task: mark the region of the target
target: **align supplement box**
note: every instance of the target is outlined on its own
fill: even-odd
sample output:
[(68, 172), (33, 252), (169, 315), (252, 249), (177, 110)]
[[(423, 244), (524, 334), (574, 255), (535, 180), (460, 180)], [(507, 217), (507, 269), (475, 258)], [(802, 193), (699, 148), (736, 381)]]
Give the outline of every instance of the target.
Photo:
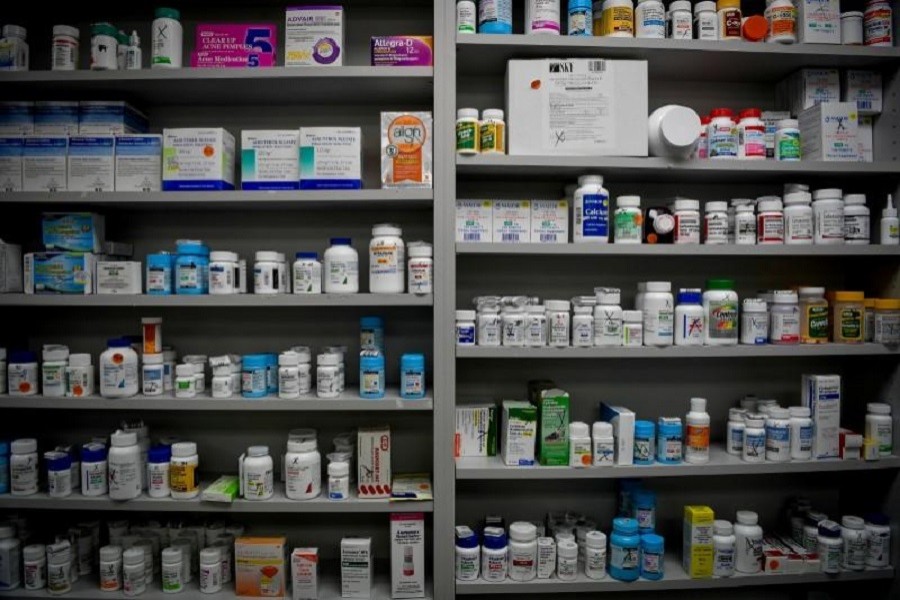
[(294, 190), (299, 188), (300, 180), (298, 150), (300, 133), (296, 130), (242, 130), (241, 135), (241, 190)]
[(47, 251), (86, 252), (98, 254), (102, 252), (102, 247), (105, 237), (105, 218), (99, 214), (83, 212), (84, 213), (42, 213), (42, 243)]
[(129, 134), (115, 137), (115, 192), (151, 192), (160, 191), (162, 186), (162, 136), (157, 134)]
[(493, 202), (489, 200), (456, 200), (456, 231), (455, 242), (461, 242), (484, 243), (493, 242)]
[(390, 428), (385, 426), (359, 428), (357, 448), (358, 456), (358, 494), (360, 498), (389, 498), (391, 494), (391, 435)]
[(39, 101), (34, 103), (34, 134), (39, 135), (64, 135), (73, 136), (79, 134), (79, 101)]
[(67, 172), (67, 190), (75, 192), (103, 192), (114, 191), (115, 185), (115, 138), (111, 136), (79, 136), (69, 137)]
[(30, 192), (44, 192), (67, 191), (67, 159), (69, 138), (64, 136), (25, 136), (22, 159), (23, 177), (23, 191)]
[(96, 294), (101, 295), (138, 295), (142, 293), (142, 264), (138, 261), (103, 261), (96, 264)]
[(600, 409), (600, 420), (612, 424), (615, 440), (615, 465), (633, 465), (635, 413), (625, 407), (612, 406), (601, 402)]
[(504, 243), (527, 243), (531, 241), (531, 203), (527, 200), (494, 200), (493, 205), (493, 241)]
[(541, 392), (538, 407), (538, 425), (539, 429), (538, 444), (538, 456), (540, 464), (546, 466), (569, 466), (569, 432), (570, 400), (568, 392), (558, 389), (549, 389)]
[(539, 60), (510, 60), (507, 67), (506, 94), (510, 155), (605, 156), (648, 156), (648, 69), (646, 61), (587, 59), (543, 59)]
[(2, 101), (0, 104), (0, 135), (5, 136), (22, 136), (34, 134), (34, 102), (28, 101)]
[(531, 200), (531, 232), (530, 241), (534, 243), (565, 244), (569, 241), (569, 204), (567, 200)]
[(291, 555), (292, 591), (292, 600), (318, 600), (318, 569), (319, 557), (317, 548), (295, 548)]
[(23, 191), (23, 159), (24, 145), (25, 141), (24, 137), (0, 137), (0, 192), (14, 192)]
[(714, 512), (709, 506), (684, 506), (683, 537), (683, 558), (682, 565), (685, 572), (693, 579), (711, 578), (713, 574), (713, 557), (714, 553), (713, 538)]
[(799, 124), (801, 143), (801, 154), (804, 160), (838, 162), (856, 162), (860, 161), (858, 139), (858, 114), (855, 102), (830, 102), (819, 104), (800, 113)]
[(312, 66), (343, 66), (344, 28), (344, 7), (336, 5), (290, 7), (286, 9), (285, 34), (285, 67)]
[(797, 18), (798, 42), (803, 43), (834, 44), (841, 44), (840, 0), (798, 0), (795, 4), (797, 8)]
[(80, 101), (79, 106), (78, 135), (118, 135), (132, 133), (147, 133), (149, 124), (146, 115), (125, 101)]
[(493, 404), (480, 404), (476, 405), (456, 406), (456, 426), (454, 446), (454, 457), (474, 457), (497, 456), (497, 435), (498, 431), (497, 414), (497, 407)]
[(813, 447), (813, 459), (839, 458), (840, 453), (839, 433), (840, 427), (841, 399), (841, 377), (837, 375), (804, 375), (802, 382), (802, 405), (810, 408), (814, 428)]
[(300, 189), (362, 189), (362, 132), (360, 127), (301, 127), (300, 132)]
[(21, 246), (7, 243), (0, 239), (0, 293), (23, 293), (23, 268), (22, 251)]
[(269, 23), (257, 24), (234, 23), (218, 23), (214, 24), (197, 24), (196, 29), (195, 47), (191, 55), (191, 68), (245, 68), (274, 67), (276, 63), (277, 45), (277, 25)]
[(425, 526), (423, 513), (392, 513), (390, 518), (391, 522), (390, 534), (391, 546), (391, 598), (397, 599), (410, 598), (425, 598)]
[(501, 453), (504, 464), (508, 466), (533, 466), (535, 462), (535, 451), (537, 431), (537, 410), (535, 406), (525, 401), (505, 400), (502, 404), (503, 415), (502, 420), (503, 432), (501, 438)]
[(869, 116), (881, 114), (883, 107), (883, 82), (881, 72), (847, 69), (842, 80), (841, 100), (845, 102), (856, 102), (859, 114)]
[(787, 77), (776, 85), (776, 105), (780, 108), (786, 109), (793, 115), (799, 115), (802, 111), (821, 103), (839, 102), (840, 98), (840, 78), (838, 69), (819, 69), (807, 68), (798, 70)]
[(70, 252), (40, 252), (26, 254), (24, 258), (24, 289), (26, 294), (81, 294), (88, 295), (94, 292), (93, 276), (96, 266), (96, 256), (90, 253)]
[(340, 546), (341, 574), (341, 598), (369, 599), (372, 593), (374, 560), (371, 538), (343, 538)]
[(181, 128), (163, 130), (163, 191), (189, 191), (234, 190), (235, 140), (232, 134), (223, 128)]
[(286, 553), (286, 537), (240, 537), (234, 541), (235, 595), (239, 598), (285, 598), (287, 591), (287, 583), (285, 559)]
[(395, 35), (393, 36), (372, 36), (371, 41), (371, 66), (433, 66), (433, 36)]
[(432, 135), (433, 117), (431, 112), (381, 112), (381, 171), (383, 188), (433, 188), (433, 139)]

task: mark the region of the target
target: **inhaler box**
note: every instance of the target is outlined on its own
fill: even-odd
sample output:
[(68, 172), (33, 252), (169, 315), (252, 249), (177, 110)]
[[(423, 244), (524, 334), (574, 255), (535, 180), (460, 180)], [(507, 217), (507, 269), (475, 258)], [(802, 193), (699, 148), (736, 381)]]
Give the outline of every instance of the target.
[(34, 102), (28, 101), (4, 101), (0, 103), (0, 135), (5, 136), (21, 136), (34, 134)]
[(859, 158), (859, 162), (874, 162), (874, 117), (870, 116), (859, 116), (857, 137)]
[(255, 24), (226, 24), (219, 23), (215, 24), (197, 24), (196, 29), (195, 47), (191, 55), (191, 68), (245, 68), (274, 67), (276, 63), (277, 45), (277, 26), (271, 23)]
[(285, 59), (284, 63), (286, 67), (308, 66), (341, 66), (343, 62), (344, 30), (344, 16), (343, 7), (338, 5), (290, 7), (286, 9), (285, 36)]
[(96, 265), (96, 256), (89, 253), (67, 252), (42, 252), (26, 254), (24, 258), (24, 286), (26, 294), (82, 294), (87, 295), (93, 293), (93, 276)]
[(395, 36), (372, 36), (371, 41), (371, 66), (433, 66), (433, 36), (396, 35)]
[(569, 466), (569, 442), (570, 398), (568, 393), (559, 389), (549, 389), (541, 392), (538, 408), (538, 425), (539, 429), (538, 444), (539, 461), (542, 466)]
[(572, 59), (510, 60), (507, 67), (506, 96), (510, 155), (605, 156), (648, 156), (648, 69), (646, 61)]
[(503, 427), (503, 433), (501, 437), (501, 453), (504, 464), (508, 466), (533, 466), (535, 462), (535, 451), (537, 431), (537, 410), (535, 406), (525, 401), (506, 400), (502, 402), (503, 415), (502, 419)]
[(369, 599), (372, 593), (374, 560), (371, 538), (343, 538), (341, 542), (341, 598), (348, 598)]
[(488, 243), (493, 241), (493, 203), (489, 200), (456, 200), (456, 242)]
[(127, 135), (115, 136), (115, 192), (153, 192), (160, 191), (162, 187), (162, 136), (157, 134), (133, 134)]
[(298, 189), (300, 180), (298, 151), (299, 135), (298, 130), (244, 130), (241, 134), (241, 190), (291, 190)]
[(79, 134), (79, 101), (39, 101), (34, 103), (34, 134), (39, 135), (67, 135), (71, 136)]
[(189, 191), (234, 190), (235, 139), (232, 134), (223, 128), (181, 128), (163, 130), (163, 191)]
[(42, 213), (42, 243), (47, 251), (57, 251), (101, 253), (105, 235), (105, 218), (98, 214), (83, 212), (85, 213)]
[(78, 134), (83, 135), (119, 135), (129, 133), (145, 133), (149, 130), (147, 116), (124, 101), (80, 101), (79, 106), (79, 123)]
[(424, 549), (425, 541), (424, 513), (392, 513), (391, 518), (390, 538), (391, 542), (391, 598), (425, 598), (425, 553)]
[(841, 397), (841, 379), (839, 375), (803, 375), (802, 405), (810, 408), (814, 428), (813, 447), (813, 455), (814, 459), (838, 458), (840, 453), (839, 433), (840, 427)]
[(391, 494), (391, 435), (390, 428), (385, 426), (359, 428), (357, 448), (358, 456), (358, 494), (360, 498), (389, 498)]
[(142, 293), (142, 264), (138, 261), (97, 262), (96, 287), (96, 294), (101, 295), (138, 295)]
[(531, 234), (530, 239), (532, 243), (567, 244), (569, 237), (569, 205), (567, 200), (532, 200), (531, 205)]
[(286, 552), (286, 539), (282, 537), (240, 537), (234, 541), (235, 595), (239, 598), (285, 598), (287, 594), (287, 581), (285, 560)]
[(858, 129), (858, 114), (855, 102), (830, 102), (817, 105), (800, 113), (799, 118), (799, 125), (801, 141), (801, 153), (804, 160), (820, 161), (859, 162)]
[(23, 159), (24, 145), (25, 141), (24, 137), (0, 137), (0, 192), (16, 192), (23, 191)]
[(300, 132), (300, 189), (362, 189), (362, 132), (360, 127), (301, 127)]
[(841, 44), (840, 0), (799, 0), (796, 4), (797, 8), (798, 28), (798, 42), (803, 43), (836, 44)]
[(882, 76), (880, 72), (873, 71), (853, 70), (847, 69), (844, 74), (841, 98), (843, 102), (856, 102), (859, 114), (867, 116), (881, 114), (883, 106), (883, 91)]
[(318, 567), (319, 557), (317, 548), (297, 548), (292, 551), (291, 560), (292, 588), (292, 600), (318, 600)]
[(840, 98), (840, 79), (838, 69), (816, 69), (808, 68), (798, 70), (780, 82), (776, 87), (776, 104), (780, 107), (786, 109), (793, 115), (798, 115), (804, 110), (821, 103), (839, 102)]
[(115, 186), (115, 138), (111, 136), (74, 136), (69, 138), (69, 147), (67, 169), (67, 190), (77, 192), (96, 192), (113, 191)]
[(777, 129), (778, 121), (792, 118), (790, 111), (762, 111), (761, 118), (765, 125), (765, 133), (766, 155), (768, 159), (773, 159), (775, 155), (775, 136)]
[(21, 246), (7, 243), (0, 239), (0, 293), (19, 293), (23, 292), (23, 266)]
[(612, 424), (615, 440), (615, 465), (633, 465), (634, 439), (635, 413), (628, 409), (623, 407), (611, 406), (601, 402), (600, 409), (600, 420)]
[(493, 205), (493, 241), (501, 243), (527, 243), (531, 241), (531, 202), (527, 200), (494, 200)]
[(684, 506), (683, 537), (683, 558), (682, 565), (685, 572), (692, 579), (711, 578), (713, 574), (713, 559), (714, 555), (713, 536), (714, 512), (709, 506)]
[(497, 456), (497, 407), (493, 404), (480, 404), (476, 405), (458, 406), (456, 410), (456, 427), (454, 445), (454, 457), (474, 457)]
[(67, 159), (69, 138), (64, 136), (25, 136), (22, 161), (23, 169), (23, 191), (30, 192), (40, 192), (67, 191)]

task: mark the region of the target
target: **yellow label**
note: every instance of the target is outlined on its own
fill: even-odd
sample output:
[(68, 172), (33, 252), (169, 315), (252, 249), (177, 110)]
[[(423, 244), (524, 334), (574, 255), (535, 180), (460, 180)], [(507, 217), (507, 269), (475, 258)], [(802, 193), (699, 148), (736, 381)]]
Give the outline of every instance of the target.
[(480, 144), (482, 153), (496, 153), (505, 154), (506, 150), (505, 145), (505, 124), (502, 122), (483, 122), (480, 128)]
[(195, 466), (188, 464), (170, 464), (170, 489), (174, 492), (191, 492), (197, 490), (197, 485), (195, 475)]
[(602, 26), (603, 30), (601, 35), (607, 36), (615, 34), (626, 33), (633, 36), (633, 8), (625, 6), (611, 7), (603, 10), (602, 17)]

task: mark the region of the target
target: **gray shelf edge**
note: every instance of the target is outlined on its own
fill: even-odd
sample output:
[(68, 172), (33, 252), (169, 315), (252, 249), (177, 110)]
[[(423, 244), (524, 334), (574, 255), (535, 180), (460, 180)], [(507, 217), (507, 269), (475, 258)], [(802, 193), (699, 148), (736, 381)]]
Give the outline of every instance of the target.
[(533, 243), (517, 244), (456, 242), (456, 252), (460, 255), (523, 255), (631, 256), (635, 257), (646, 256), (718, 257), (723, 256), (748, 257), (797, 257), (806, 256), (839, 257), (843, 256), (860, 257), (887, 256), (900, 257), (900, 246), (884, 246), (879, 244), (861, 245), (846, 244), (838, 245), (693, 245), (667, 244), (663, 245), (639, 244), (539, 244)]
[(33, 204), (94, 204), (127, 206), (133, 202), (144, 204), (158, 204), (162, 207), (183, 203), (209, 203), (225, 207), (271, 203), (300, 206), (310, 202), (333, 202), (337, 205), (347, 202), (367, 202), (375, 204), (381, 202), (432, 202), (434, 197), (433, 189), (363, 189), (359, 190), (331, 190), (253, 191), (237, 190), (205, 192), (64, 192), (0, 192), (0, 203)]
[(232, 307), (251, 308), (305, 307), (432, 307), (434, 302), (433, 295), (393, 294), (333, 294), (299, 295), (289, 294), (267, 295), (246, 294), (234, 295), (207, 295), (199, 296), (177, 295), (157, 296), (151, 295), (73, 295), (6, 294), (0, 294), (0, 306), (109, 307), (177, 307), (190, 308)]
[(725, 346), (683, 346), (626, 348), (621, 346), (578, 348), (574, 347), (558, 348), (545, 347), (537, 348), (484, 347), (456, 347), (457, 359), (597, 359), (601, 358), (624, 359), (757, 358), (792, 357), (900, 356), (900, 348), (871, 343), (861, 344), (813, 344), (751, 346), (747, 345)]

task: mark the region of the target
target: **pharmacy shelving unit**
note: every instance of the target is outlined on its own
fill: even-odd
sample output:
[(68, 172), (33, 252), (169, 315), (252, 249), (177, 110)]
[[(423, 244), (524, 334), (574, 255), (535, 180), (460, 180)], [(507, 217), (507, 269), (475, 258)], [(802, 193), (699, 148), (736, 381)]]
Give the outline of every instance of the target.
[[(736, 509), (758, 510), (765, 530), (774, 530), (788, 497), (805, 494), (832, 516), (882, 509), (900, 523), (900, 462), (894, 457), (877, 462), (744, 463), (720, 449), (728, 409), (747, 393), (780, 400), (783, 405), (799, 404), (802, 373), (840, 373), (844, 380), (843, 424), (860, 430), (867, 401), (884, 401), (900, 412), (900, 355), (895, 349), (872, 345), (827, 347), (642, 348), (458, 348), (447, 365), (447, 380), (436, 406), (436, 442), (455, 477), (451, 483), (455, 523), (436, 523), (436, 533), (447, 545), (435, 547), (435, 560), (453, 566), (452, 525), (477, 525), (485, 515), (501, 515), (508, 520), (542, 520), (549, 511), (575, 511), (591, 516), (608, 533), (616, 506), (616, 482), (623, 478), (641, 478), (647, 488), (657, 492), (659, 529), (666, 539), (666, 575), (662, 581), (617, 582), (611, 579), (517, 583), (456, 582), (456, 596), (559, 598), (559, 594), (645, 598), (760, 598), (789, 598), (798, 592), (823, 591), (836, 598), (866, 591), (874, 598), (897, 597), (900, 587), (894, 569), (825, 575), (743, 576), (725, 580), (690, 580), (681, 568), (681, 509), (686, 504), (710, 504), (718, 517), (733, 520)], [(601, 173), (612, 198), (631, 193), (658, 203), (677, 195), (708, 201), (780, 193), (783, 183), (795, 182), (865, 193), (876, 224), (888, 192), (897, 195), (900, 173), (896, 131), (900, 124), (900, 49), (543, 36), (518, 35), (461, 35), (441, 54), (447, 58), (435, 78), (451, 69), (451, 81), (438, 80), (453, 96), (436, 95), (437, 108), (452, 120), (457, 107), (505, 108), (505, 73), (509, 59), (581, 57), (648, 60), (650, 110), (671, 103), (688, 105), (703, 113), (715, 107), (774, 109), (776, 83), (800, 67), (874, 68), (884, 75), (885, 109), (875, 123), (875, 163), (674, 162), (657, 158), (525, 156), (448, 157), (450, 175), (439, 193), (445, 243), (437, 252), (453, 262), (447, 283), (455, 289), (455, 303), (436, 296), (436, 317), (448, 336), (453, 330), (454, 310), (471, 308), (474, 296), (524, 294), (549, 299), (591, 294), (596, 285), (622, 288), (624, 307), (631, 307), (637, 281), (673, 281), (673, 287), (703, 287), (707, 278), (734, 277), (741, 297), (761, 289), (820, 284), (832, 289), (863, 289), (867, 295), (900, 295), (900, 251), (882, 247), (603, 246), (453, 243), (454, 199), (555, 199), (582, 174)], [(641, 419), (685, 415), (692, 395), (708, 398), (715, 446), (710, 464), (589, 469), (505, 467), (498, 458), (452, 460), (456, 406), (525, 398), (527, 380), (552, 379), (572, 396), (572, 420), (596, 421), (601, 400), (631, 407)], [(447, 2), (442, 14), (446, 36), (453, 38), (453, 3)], [(525, 11), (515, 4), (513, 25), (520, 33)]]
[[(143, 43), (145, 67), (149, 60), (150, 25), (157, 2), (139, 0), (112, 7), (54, 7), (52, 18), (45, 5), (24, 3), (4, 10), (3, 21), (28, 28), (32, 72), (0, 74), (2, 100), (127, 100), (147, 113), (153, 133), (168, 127), (226, 127), (238, 140), (244, 129), (292, 129), (304, 126), (361, 126), (363, 131), (363, 189), (343, 191), (148, 193), (0, 193), (0, 239), (22, 244), (27, 252), (39, 249), (39, 218), (42, 211), (92, 210), (106, 214), (108, 239), (132, 243), (137, 260), (156, 250), (173, 250), (176, 239), (201, 239), (213, 249), (237, 251), (251, 263), (256, 250), (324, 252), (331, 237), (350, 237), (361, 258), (361, 290), (368, 290), (368, 244), (373, 223), (396, 222), (403, 227), (405, 241), (436, 241), (437, 189), (385, 190), (380, 183), (380, 111), (435, 110), (435, 148), (449, 139), (447, 121), (436, 110), (436, 70), (430, 67), (390, 68), (368, 66), (372, 35), (435, 35), (437, 44), (448, 44), (436, 22), (440, 0), (357, 0), (345, 3), (344, 66), (319, 69), (277, 67), (257, 70), (146, 70), (125, 72), (47, 72), (52, 26), (61, 22), (80, 27), (82, 66), (88, 62), (90, 22), (109, 21), (129, 32), (136, 29)], [(267, 444), (275, 457), (283, 451), (288, 429), (316, 427), (323, 456), (332, 450), (332, 437), (357, 427), (388, 424), (393, 431), (393, 473), (435, 472), (434, 426), (442, 372), (438, 369), (433, 296), (360, 294), (353, 296), (105, 297), (0, 296), (0, 311), (7, 322), (0, 330), (0, 346), (39, 349), (44, 343), (65, 343), (75, 352), (91, 352), (95, 365), (107, 338), (139, 333), (142, 316), (162, 316), (164, 343), (185, 354), (276, 352), (294, 345), (347, 345), (347, 393), (336, 399), (258, 400), (197, 398), (187, 401), (170, 397), (138, 397), (117, 403), (97, 397), (73, 399), (0, 397), (0, 438), (37, 436), (43, 449), (60, 443), (77, 444), (111, 433), (123, 420), (144, 420), (154, 438), (169, 435), (198, 442), (203, 482), (237, 471), (237, 457), (250, 444)], [(289, 502), (280, 493), (270, 502), (236, 502), (230, 505), (146, 498), (124, 503), (75, 496), (65, 499), (0, 497), (0, 519), (13, 512), (28, 517), (36, 533), (53, 533), (87, 519), (125, 518), (198, 523), (227, 520), (246, 525), (250, 534), (285, 534), (292, 546), (318, 546), (324, 562), (321, 598), (338, 598), (339, 540), (346, 535), (371, 535), (378, 560), (375, 599), (390, 597), (388, 557), (389, 512), (426, 512), (428, 598), (451, 598), (452, 578), (442, 588), (432, 584), (434, 523), (453, 520), (449, 512), (440, 518), (440, 501)], [(185, 63), (189, 63), (196, 25), (205, 22), (270, 22), (278, 25), (279, 59), (283, 53), (285, 3), (272, 0), (181, 3)], [(357, 396), (359, 318), (375, 314), (385, 319), (389, 392), (383, 401), (364, 401)], [(415, 351), (427, 354), (430, 392), (421, 402), (403, 401), (397, 393), (400, 354)], [(96, 598), (96, 584), (80, 581), (71, 598)], [(437, 280), (447, 272), (437, 259)], [(195, 586), (182, 595), (199, 599)], [(0, 597), (33, 597), (17, 591)], [(214, 597), (233, 598), (230, 588)], [(162, 597), (157, 588), (145, 597)]]

